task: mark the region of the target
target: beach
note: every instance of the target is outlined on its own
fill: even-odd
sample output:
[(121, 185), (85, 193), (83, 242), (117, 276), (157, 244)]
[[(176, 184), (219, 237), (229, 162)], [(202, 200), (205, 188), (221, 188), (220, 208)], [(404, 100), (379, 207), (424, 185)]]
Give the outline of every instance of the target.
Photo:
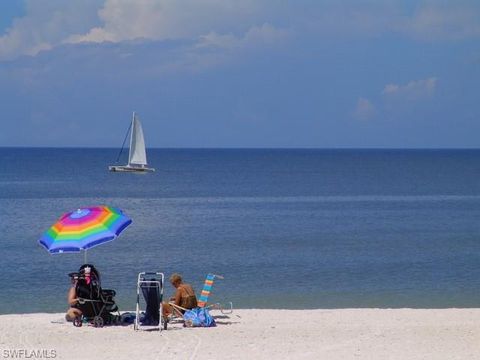
[(63, 321), (63, 314), (49, 314), (45, 313), (0, 315), (0, 358), (41, 358), (72, 359), (109, 359), (124, 360), (136, 358), (144, 360), (166, 358), (199, 359), (366, 359), (478, 359), (480, 355), (480, 309), (358, 309), (310, 310), (272, 310), (242, 309), (225, 316), (214, 310), (218, 326), (214, 328), (183, 328), (181, 323), (172, 323), (166, 331), (134, 331), (133, 325), (98, 328), (87, 326), (77, 328)]

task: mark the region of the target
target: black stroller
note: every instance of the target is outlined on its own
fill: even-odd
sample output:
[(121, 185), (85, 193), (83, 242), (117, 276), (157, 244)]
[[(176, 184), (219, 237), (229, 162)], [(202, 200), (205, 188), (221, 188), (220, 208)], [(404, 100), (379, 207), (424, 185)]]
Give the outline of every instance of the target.
[[(73, 325), (77, 327), (81, 327), (84, 320), (92, 323), (94, 327), (101, 327), (114, 324), (120, 319), (120, 314), (114, 299), (116, 292), (113, 290), (102, 289), (100, 279), (99, 273), (93, 265), (89, 264), (82, 265), (77, 273), (70, 273), (69, 276), (76, 279), (76, 292), (78, 301), (75, 307), (82, 311), (82, 316), (76, 317), (73, 321)], [(113, 314), (115, 312), (118, 314)]]

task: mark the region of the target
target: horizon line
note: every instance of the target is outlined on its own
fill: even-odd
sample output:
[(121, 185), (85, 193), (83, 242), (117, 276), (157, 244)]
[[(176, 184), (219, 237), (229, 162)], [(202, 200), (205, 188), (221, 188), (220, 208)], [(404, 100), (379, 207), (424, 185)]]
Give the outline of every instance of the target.
[[(335, 147), (197, 147), (147, 147), (147, 149), (156, 150), (480, 150), (480, 147), (339, 147), (341, 146)], [(0, 146), (0, 149), (101, 149), (110, 150), (114, 149), (118, 150), (118, 147), (109, 147), (101, 146), (103, 147), (89, 146), (27, 146), (23, 145), (19, 146)]]

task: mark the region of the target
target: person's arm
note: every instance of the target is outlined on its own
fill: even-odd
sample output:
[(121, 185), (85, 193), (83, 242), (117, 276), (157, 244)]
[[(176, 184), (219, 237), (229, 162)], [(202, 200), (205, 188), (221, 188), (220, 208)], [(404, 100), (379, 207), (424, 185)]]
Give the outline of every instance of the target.
[(75, 305), (77, 303), (77, 299), (75, 287), (71, 287), (69, 290), (67, 300), (69, 305)]

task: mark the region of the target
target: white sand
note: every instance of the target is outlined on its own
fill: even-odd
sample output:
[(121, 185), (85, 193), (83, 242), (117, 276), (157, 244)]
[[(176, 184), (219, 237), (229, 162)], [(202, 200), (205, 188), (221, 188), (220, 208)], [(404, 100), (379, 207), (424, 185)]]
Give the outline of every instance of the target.
[(413, 310), (409, 309), (344, 309), (340, 310), (237, 310), (227, 318), (217, 318), (219, 325), (215, 328), (182, 328), (180, 324), (175, 324), (166, 331), (160, 332), (133, 331), (133, 326), (96, 328), (85, 326), (77, 329), (69, 323), (51, 323), (61, 319), (63, 314), (0, 315), (0, 359), (13, 358), (10, 351), (26, 350), (27, 354), (20, 358), (31, 358), (32, 351), (49, 351), (49, 355), (58, 359), (113, 359), (117, 360), (138, 359), (259, 359), (406, 359), (480, 359), (480, 309)]

